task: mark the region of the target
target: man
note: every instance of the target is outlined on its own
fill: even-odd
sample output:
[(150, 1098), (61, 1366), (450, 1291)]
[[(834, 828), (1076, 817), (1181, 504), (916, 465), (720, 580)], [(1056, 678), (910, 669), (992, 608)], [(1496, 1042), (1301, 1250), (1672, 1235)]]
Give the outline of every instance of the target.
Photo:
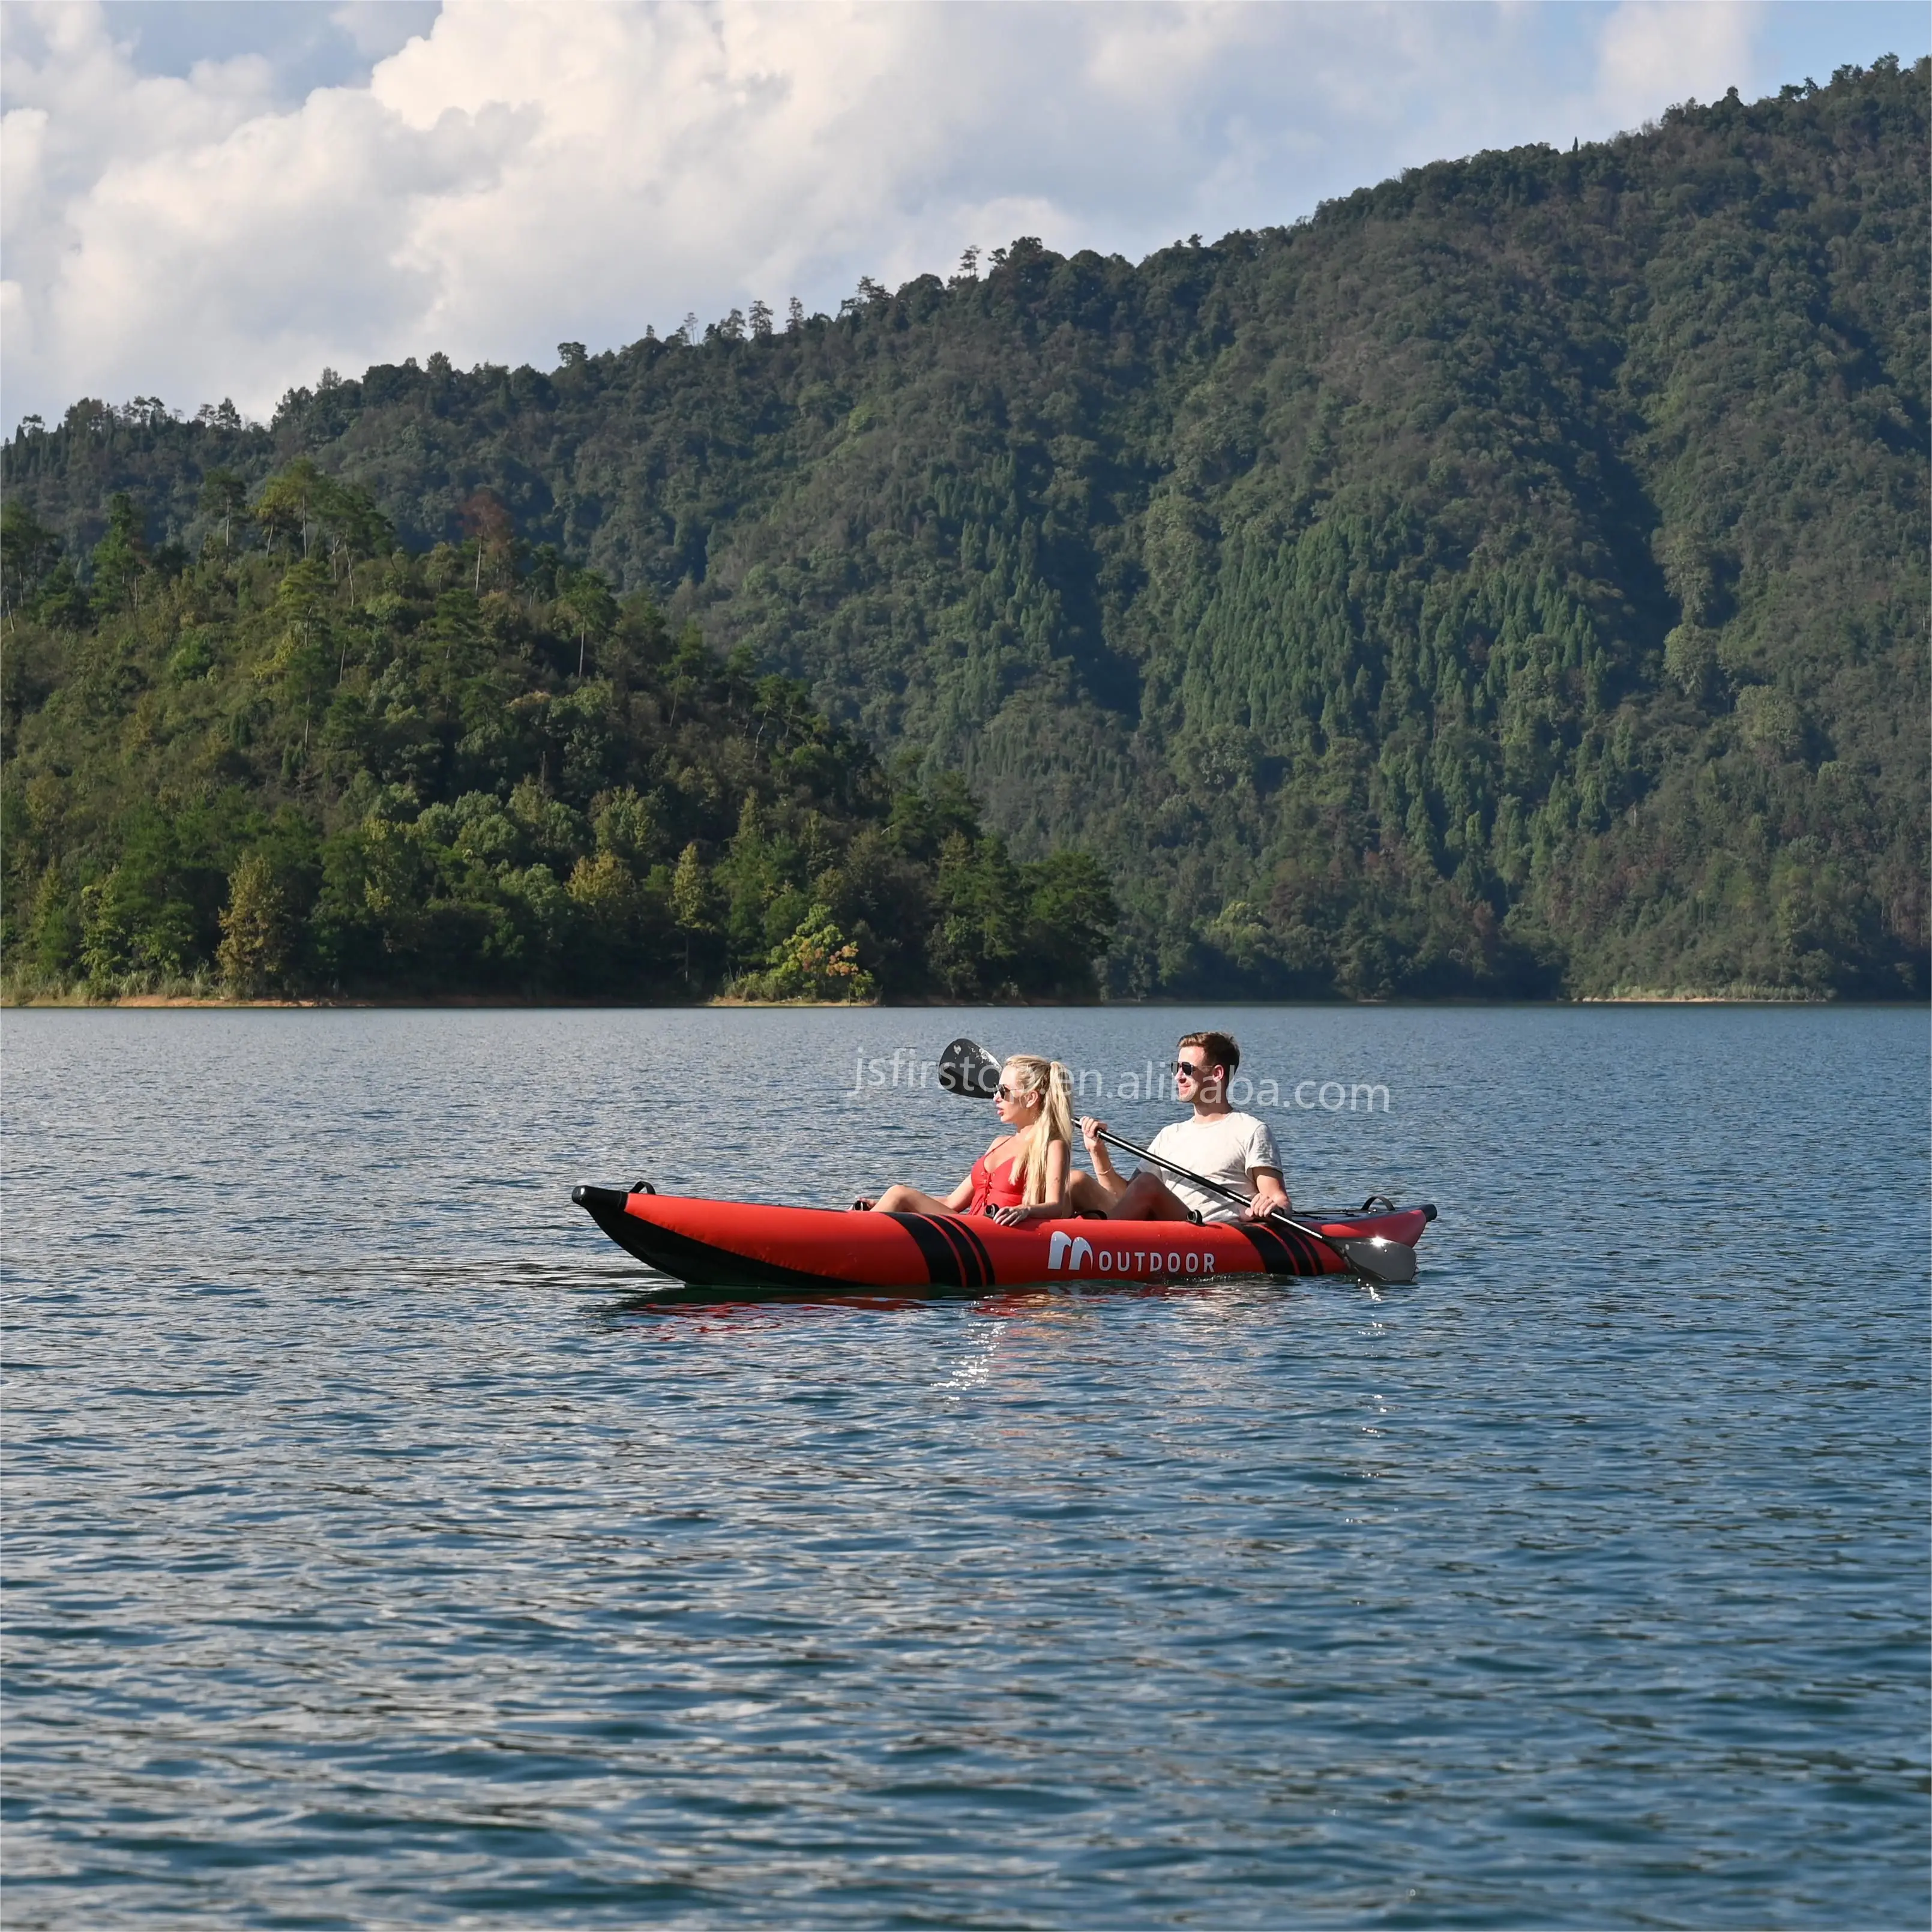
[(1114, 1168), (1108, 1145), (1098, 1138), (1107, 1124), (1089, 1116), (1079, 1122), (1094, 1175), (1074, 1175), (1070, 1191), (1074, 1209), (1116, 1219), (1217, 1221), (1258, 1220), (1290, 1207), (1272, 1134), (1262, 1120), (1232, 1108), (1226, 1097), (1227, 1085), (1240, 1064), (1239, 1046), (1226, 1034), (1207, 1030), (1184, 1036), (1173, 1070), (1178, 1100), (1192, 1106), (1192, 1118), (1164, 1127), (1150, 1143), (1150, 1151), (1252, 1199), (1249, 1208), (1149, 1166), (1124, 1180)]

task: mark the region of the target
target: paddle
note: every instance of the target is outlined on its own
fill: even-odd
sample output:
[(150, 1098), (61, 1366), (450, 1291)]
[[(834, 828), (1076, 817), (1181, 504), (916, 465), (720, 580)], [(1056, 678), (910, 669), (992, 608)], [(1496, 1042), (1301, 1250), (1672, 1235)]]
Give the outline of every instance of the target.
[[(1277, 1210), (1262, 1217), (1293, 1228), (1336, 1252), (1352, 1270), (1382, 1285), (1402, 1285), (1416, 1280), (1417, 1258), (1414, 1248), (1379, 1236), (1352, 1237), (1330, 1235)], [(949, 1044), (940, 1061), (939, 1082), (946, 1090), (970, 1097), (992, 1098), (998, 1087), (1000, 1065), (983, 1047), (964, 1036)], [(1192, 1184), (1244, 1208), (1252, 1208), (1252, 1198), (1213, 1181), (1106, 1130), (1099, 1137), (1113, 1146), (1162, 1168)]]

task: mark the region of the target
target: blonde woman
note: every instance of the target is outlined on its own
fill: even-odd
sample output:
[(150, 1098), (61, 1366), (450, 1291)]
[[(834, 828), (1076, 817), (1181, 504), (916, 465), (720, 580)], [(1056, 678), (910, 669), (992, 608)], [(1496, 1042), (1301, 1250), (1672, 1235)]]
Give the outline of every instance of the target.
[(902, 1184), (893, 1184), (875, 1200), (862, 1197), (854, 1203), (855, 1210), (982, 1214), (1008, 1226), (1070, 1214), (1069, 1182), (1072, 1120), (1070, 1082), (1064, 1065), (1030, 1055), (1016, 1055), (1004, 1063), (994, 1100), (998, 1116), (1007, 1130), (975, 1162), (970, 1173), (944, 1201)]

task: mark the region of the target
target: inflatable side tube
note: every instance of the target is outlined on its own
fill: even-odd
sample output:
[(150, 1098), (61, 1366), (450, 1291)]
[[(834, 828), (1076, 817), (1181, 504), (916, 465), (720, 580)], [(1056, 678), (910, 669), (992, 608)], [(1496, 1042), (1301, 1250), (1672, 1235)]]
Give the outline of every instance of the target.
[[(815, 1292), (965, 1294), (1044, 1285), (1196, 1282), (1243, 1275), (1328, 1276), (1348, 1272), (1346, 1259), (1318, 1234), (1273, 1224), (1140, 1222), (1070, 1220), (1008, 1228), (990, 1220), (951, 1214), (862, 1213), (670, 1196), (583, 1186), (572, 1196), (611, 1239), (646, 1265), (695, 1287)], [(1336, 1238), (1378, 1236), (1412, 1245), (1428, 1222), (1426, 1210), (1410, 1209), (1376, 1214), (1310, 1216), (1313, 1228)]]

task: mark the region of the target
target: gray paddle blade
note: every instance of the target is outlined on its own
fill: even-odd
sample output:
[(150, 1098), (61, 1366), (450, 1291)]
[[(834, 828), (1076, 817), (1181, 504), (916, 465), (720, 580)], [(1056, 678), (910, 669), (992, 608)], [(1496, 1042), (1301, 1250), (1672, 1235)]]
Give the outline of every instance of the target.
[(1404, 1285), (1414, 1282), (1417, 1277), (1418, 1261), (1415, 1249), (1382, 1237), (1326, 1237), (1358, 1273), (1381, 1285)]
[(939, 1063), (938, 1083), (946, 1090), (968, 1097), (990, 1100), (994, 1096), (999, 1082), (1000, 1065), (983, 1047), (968, 1038), (956, 1039), (944, 1048)]

